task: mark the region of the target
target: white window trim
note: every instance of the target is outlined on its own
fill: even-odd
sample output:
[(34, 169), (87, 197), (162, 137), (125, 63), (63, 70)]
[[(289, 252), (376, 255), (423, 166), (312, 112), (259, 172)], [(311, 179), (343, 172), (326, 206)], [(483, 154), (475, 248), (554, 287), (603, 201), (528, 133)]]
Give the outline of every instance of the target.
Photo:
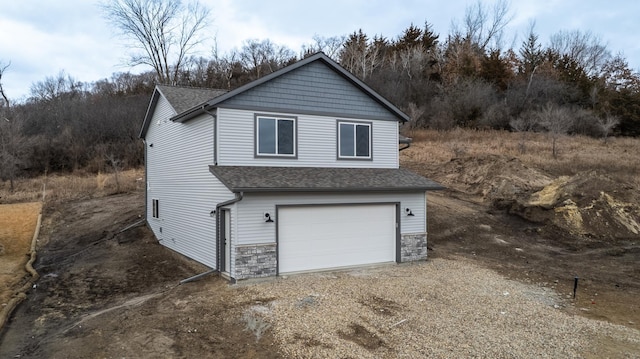
[[(297, 117), (293, 117), (273, 115), (264, 114), (255, 115), (255, 126), (254, 124), (255, 132), (255, 152), (255, 157), (267, 157), (290, 158), (297, 158)], [(260, 153), (260, 141), (259, 126), (259, 122), (261, 118), (268, 119), (275, 119), (276, 123), (282, 120), (293, 121), (293, 154), (265, 153)], [(278, 140), (277, 123), (276, 126), (276, 152), (278, 149)]]
[[(336, 141), (337, 141), (337, 159), (362, 160), (373, 160), (373, 143), (372, 122), (346, 121), (342, 120), (338, 120), (337, 123)], [(341, 155), (341, 142), (340, 129), (343, 124), (353, 125), (354, 129), (354, 156), (347, 156)], [(357, 142), (356, 140), (357, 132), (354, 128), (359, 125), (368, 126), (369, 132), (369, 147), (368, 156), (357, 156)]]

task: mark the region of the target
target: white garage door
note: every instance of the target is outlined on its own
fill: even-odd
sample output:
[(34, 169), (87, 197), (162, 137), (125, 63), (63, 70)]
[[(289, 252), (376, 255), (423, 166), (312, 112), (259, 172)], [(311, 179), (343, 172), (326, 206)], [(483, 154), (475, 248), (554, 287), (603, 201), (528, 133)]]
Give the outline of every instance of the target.
[(278, 257), (279, 273), (284, 273), (396, 261), (396, 228), (395, 224), (396, 208), (394, 204), (370, 205), (340, 205), (301, 207), (280, 207), (278, 213)]

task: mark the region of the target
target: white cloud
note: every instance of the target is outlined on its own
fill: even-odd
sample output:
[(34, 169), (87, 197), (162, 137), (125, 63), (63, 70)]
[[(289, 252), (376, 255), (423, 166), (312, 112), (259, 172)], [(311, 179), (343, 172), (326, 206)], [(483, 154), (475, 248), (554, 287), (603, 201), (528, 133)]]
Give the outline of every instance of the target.
[[(214, 38), (221, 54), (240, 47), (245, 39), (269, 39), (276, 44), (285, 45), (298, 52), (303, 44), (311, 42), (314, 35), (328, 37), (349, 34), (361, 29), (369, 36), (382, 35), (392, 40), (411, 24), (422, 27), (427, 20), (443, 42), (446, 38), (452, 19), (461, 20), (468, 5), (475, 4), (474, 0), (452, 1), (428, 0), (407, 0), (391, 2), (380, 0), (327, 0), (320, 2), (306, 2), (295, 0), (256, 1), (252, 0), (200, 0), (211, 8), (213, 17), (208, 44), (201, 47), (198, 55), (210, 56)], [(12, 62), (2, 81), (9, 95), (16, 98), (27, 94), (31, 83), (42, 80), (63, 70), (78, 80), (88, 82), (111, 76), (115, 72), (133, 70), (123, 65), (129, 51), (104, 19), (98, 6), (100, 0), (82, 1), (63, 0), (49, 1), (6, 1), (0, 14), (0, 61)], [(520, 0), (510, 2), (514, 17), (505, 35), (505, 45), (519, 47), (523, 40), (531, 20), (535, 20), (541, 43), (546, 43), (551, 34), (563, 29), (577, 29), (599, 35), (613, 53), (624, 52), (633, 68), (640, 68), (640, 44), (637, 40), (640, 26), (636, 16), (640, 11), (640, 3), (618, 0), (606, 2), (595, 0), (555, 0), (542, 2), (537, 0)], [(498, 0), (484, 0), (490, 6)], [(143, 71), (142, 66), (132, 71)]]

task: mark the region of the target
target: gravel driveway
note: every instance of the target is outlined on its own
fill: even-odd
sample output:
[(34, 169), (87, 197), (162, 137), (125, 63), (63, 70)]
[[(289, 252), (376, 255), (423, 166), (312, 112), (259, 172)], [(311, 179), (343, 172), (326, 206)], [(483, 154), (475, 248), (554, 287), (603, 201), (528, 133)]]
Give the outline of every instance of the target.
[(253, 303), (243, 315), (248, 327), (258, 334), (270, 329), (284, 355), (293, 358), (427, 358), (596, 358), (607, 357), (640, 358), (640, 331), (568, 313), (581, 308), (573, 308), (569, 294), (558, 295), (554, 289), (507, 280), (493, 271), (481, 268), (466, 259), (461, 258), (454, 260), (434, 259), (416, 264), (384, 266), (347, 271), (297, 275), (260, 282), (246, 282), (238, 285)]

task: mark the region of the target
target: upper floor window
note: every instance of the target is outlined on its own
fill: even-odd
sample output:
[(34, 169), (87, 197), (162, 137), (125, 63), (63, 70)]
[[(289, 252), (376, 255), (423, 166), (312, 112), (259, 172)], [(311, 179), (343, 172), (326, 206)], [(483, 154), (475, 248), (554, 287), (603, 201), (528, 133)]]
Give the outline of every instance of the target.
[(338, 121), (338, 159), (372, 159), (371, 152), (371, 123), (351, 122), (342, 122)]
[(296, 117), (256, 116), (256, 156), (274, 156), (295, 157), (297, 144), (296, 137)]

